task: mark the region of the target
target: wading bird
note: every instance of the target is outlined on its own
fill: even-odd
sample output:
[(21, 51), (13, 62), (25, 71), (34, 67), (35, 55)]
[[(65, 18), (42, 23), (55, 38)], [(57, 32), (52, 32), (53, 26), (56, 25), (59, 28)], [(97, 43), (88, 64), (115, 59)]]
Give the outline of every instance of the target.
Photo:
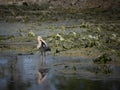
[(42, 57), (42, 64), (44, 64), (44, 60), (46, 55), (45, 52), (47, 51), (51, 51), (50, 47), (49, 47), (45, 41), (43, 40), (41, 36), (38, 36), (37, 38), (38, 42), (37, 49), (39, 49), (41, 53)]

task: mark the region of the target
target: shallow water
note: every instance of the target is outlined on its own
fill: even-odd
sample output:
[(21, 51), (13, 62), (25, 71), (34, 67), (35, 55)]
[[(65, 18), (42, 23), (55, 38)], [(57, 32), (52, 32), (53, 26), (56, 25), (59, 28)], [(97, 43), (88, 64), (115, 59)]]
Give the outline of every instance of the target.
[[(34, 54), (36, 55), (26, 55), (8, 56), (1, 56), (0, 59), (0, 90), (82, 90), (120, 90), (120, 75), (119, 77), (120, 71), (120, 66), (112, 65), (113, 69), (113, 74), (109, 74), (105, 75), (101, 74), (99, 75), (92, 73), (94, 72), (86, 71), (85, 67), (91, 66), (92, 64), (90, 60), (82, 58), (77, 57), (77, 58), (64, 57), (60, 57), (50, 56), (46, 57), (46, 64), (42, 66), (41, 63), (41, 58), (39, 54)], [(71, 65), (76, 65), (79, 67), (76, 72), (79, 72), (77, 73), (71, 73), (72, 71), (71, 67), (73, 66)], [(90, 63), (86, 65), (85, 63), (86, 61)], [(67, 70), (71, 70), (71, 72), (67, 72)], [(65, 63), (70, 63), (68, 64)], [(63, 67), (65, 66), (66, 68)], [(91, 74), (89, 75), (86, 74)], [(65, 69), (65, 73), (64, 71)]]
[(79, 25), (81, 24), (83, 20), (81, 19), (79, 20), (67, 20), (63, 21), (51, 22), (39, 23), (41, 22), (37, 23), (32, 23), (34, 22), (27, 23), (13, 22), (15, 23), (5, 22), (1, 21), (0, 24), (0, 35), (3, 36), (8, 36), (6, 35), (11, 36), (20, 36), (22, 34), (24, 36), (26, 36), (27, 35), (29, 31), (33, 31), (36, 35), (41, 35), (43, 37), (49, 36), (59, 33), (65, 33), (63, 34), (70, 32), (72, 32), (74, 29), (74, 32), (82, 32), (86, 30), (87, 29), (82, 29), (78, 27), (70, 29), (71, 28), (66, 28), (66, 30), (62, 30), (62, 27), (69, 26)]

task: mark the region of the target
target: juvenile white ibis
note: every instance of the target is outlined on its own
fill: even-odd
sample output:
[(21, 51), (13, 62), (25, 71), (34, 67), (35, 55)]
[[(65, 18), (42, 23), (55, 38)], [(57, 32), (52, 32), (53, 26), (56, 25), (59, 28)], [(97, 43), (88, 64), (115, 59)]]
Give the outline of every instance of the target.
[(45, 41), (43, 40), (41, 36), (38, 36), (37, 38), (38, 42), (37, 49), (39, 49), (41, 53), (42, 57), (42, 65), (44, 63), (44, 59), (46, 55), (45, 52), (47, 51), (51, 51), (50, 47), (49, 47)]

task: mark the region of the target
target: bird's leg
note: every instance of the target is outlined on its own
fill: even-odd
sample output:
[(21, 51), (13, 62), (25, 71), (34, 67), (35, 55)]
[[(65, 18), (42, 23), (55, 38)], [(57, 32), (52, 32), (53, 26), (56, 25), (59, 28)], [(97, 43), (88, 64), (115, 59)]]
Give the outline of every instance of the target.
[(41, 57), (42, 61), (41, 59), (41, 65), (44, 65), (45, 63), (45, 52), (43, 52), (45, 51), (41, 52), (41, 55), (42, 59)]
[(45, 52), (43, 52), (43, 64), (45, 64)]
[(43, 65), (43, 56), (44, 56), (42, 51), (41, 54), (41, 65)]

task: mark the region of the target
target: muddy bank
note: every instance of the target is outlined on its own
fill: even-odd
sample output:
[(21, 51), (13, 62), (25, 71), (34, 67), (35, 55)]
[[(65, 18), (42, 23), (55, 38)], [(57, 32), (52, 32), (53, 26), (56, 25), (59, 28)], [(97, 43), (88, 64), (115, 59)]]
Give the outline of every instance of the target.
[(119, 8), (115, 7), (117, 8), (111, 8), (111, 7), (106, 9), (106, 8), (99, 7), (91, 8), (87, 8), (81, 9), (79, 6), (75, 7), (76, 6), (71, 7), (70, 5), (70, 7), (64, 6), (66, 7), (62, 7), (56, 6), (58, 7), (53, 7), (48, 3), (46, 4), (39, 5), (35, 4), (26, 6), (27, 5), (16, 6), (18, 5), (0, 5), (1, 9), (0, 10), (0, 20), (2, 20), (8, 22), (21, 22), (36, 21), (40, 22), (49, 21), (51, 21), (66, 20), (77, 19), (75, 20), (83, 18), (84, 19), (88, 20), (92, 20), (93, 18), (101, 21), (101, 19), (104, 20), (118, 20), (119, 18), (120, 13), (119, 12)]
[(92, 22), (84, 21), (86, 20), (82, 19), (77, 20), (73, 19), (74, 20), (63, 20), (52, 22), (53, 21), (43, 22), (34, 22), (23, 23), (17, 22), (11, 23), (1, 22), (0, 35), (0, 47), (1, 53), (4, 52), (15, 52), (20, 53), (18, 52), (27, 53), (32, 53), (36, 52), (37, 40), (36, 40), (38, 35), (41, 35), (46, 41), (52, 49), (52, 50), (51, 54), (60, 55), (64, 55), (83, 56), (88, 57), (86, 56), (91, 56), (96, 57), (101, 54), (104, 53), (106, 53), (111, 56), (119, 58), (119, 51), (120, 47), (119, 46), (120, 42), (119, 26), (118, 21), (114, 22), (113, 21), (109, 22), (105, 22), (105, 21), (100, 22), (94, 21), (97, 22), (96, 24)]

